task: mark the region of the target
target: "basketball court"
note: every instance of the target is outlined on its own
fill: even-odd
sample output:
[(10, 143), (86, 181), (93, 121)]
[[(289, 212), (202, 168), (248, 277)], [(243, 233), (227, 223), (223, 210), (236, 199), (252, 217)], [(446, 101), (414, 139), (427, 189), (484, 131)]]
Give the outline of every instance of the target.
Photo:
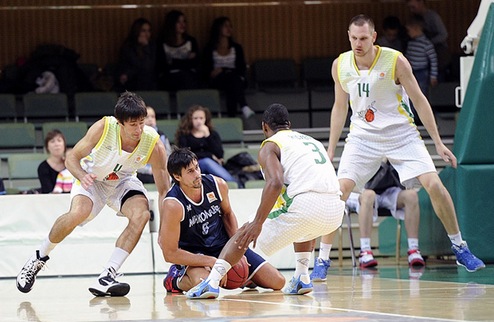
[[(479, 272), (469, 273), (455, 265), (453, 261), (429, 260), (424, 270), (410, 270), (404, 261), (400, 266), (394, 265), (394, 258), (379, 259), (378, 270), (351, 269), (351, 262), (344, 261), (342, 269), (334, 261), (326, 282), (314, 283), (314, 291), (306, 295), (288, 296), (282, 293), (264, 289), (246, 290), (221, 290), (219, 299), (213, 300), (189, 300), (183, 295), (167, 295), (162, 285), (164, 274), (126, 275), (119, 279), (131, 284), (131, 291), (126, 297), (112, 298), (93, 297), (87, 289), (95, 280), (95, 276), (71, 277), (39, 277), (31, 293), (25, 294), (18, 292), (13, 278), (0, 279), (0, 321), (153, 321), (180, 320), (195, 321), (199, 320), (220, 321), (369, 321), (494, 321), (494, 268), (491, 264)], [(292, 271), (282, 271), (287, 278), (291, 277)]]

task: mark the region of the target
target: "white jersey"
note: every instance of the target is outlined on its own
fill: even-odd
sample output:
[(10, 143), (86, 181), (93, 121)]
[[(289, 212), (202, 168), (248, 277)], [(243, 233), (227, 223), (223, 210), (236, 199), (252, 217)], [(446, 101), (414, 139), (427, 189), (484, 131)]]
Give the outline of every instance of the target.
[(378, 51), (374, 61), (369, 70), (359, 70), (356, 65), (353, 51), (344, 52), (339, 56), (337, 69), (339, 81), (344, 91), (348, 93), (350, 98), (350, 104), (352, 111), (350, 132), (349, 136), (356, 135), (363, 139), (369, 139), (373, 141), (378, 141), (391, 137), (398, 140), (402, 137), (410, 135), (417, 136), (418, 134), (410, 107), (408, 95), (402, 86), (395, 83), (396, 61), (401, 52), (385, 47), (377, 47)]
[(159, 138), (158, 133), (151, 127), (145, 126), (139, 142), (137, 146), (132, 153), (126, 152), (121, 149), (120, 127), (115, 117), (104, 117), (105, 121), (104, 131), (99, 141), (90, 154), (81, 160), (81, 166), (86, 172), (96, 174), (97, 176), (96, 180), (101, 181), (110, 181), (117, 182), (126, 177), (135, 175), (137, 169), (144, 167), (147, 163), (156, 143)]
[(280, 159), (284, 174), (284, 182), (287, 187), (285, 192), (290, 199), (298, 194), (306, 192), (333, 193), (340, 194), (340, 187), (332, 164), (322, 143), (309, 136), (290, 130), (282, 130), (262, 142), (261, 147), (267, 142), (274, 142), (280, 149)]

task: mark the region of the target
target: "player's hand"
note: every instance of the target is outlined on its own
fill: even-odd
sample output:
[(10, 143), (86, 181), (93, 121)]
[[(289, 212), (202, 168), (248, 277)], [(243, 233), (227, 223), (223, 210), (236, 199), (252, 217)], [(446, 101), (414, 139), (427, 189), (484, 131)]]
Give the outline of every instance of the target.
[(80, 181), (83, 188), (87, 190), (94, 182), (94, 180), (98, 177), (94, 174), (92, 173), (88, 173), (84, 175), (84, 176)]
[(330, 161), (332, 162), (334, 157), (334, 149), (332, 149), (329, 147), (328, 146), (327, 153)]
[(228, 274), (225, 274), (220, 281), (219, 286), (224, 288), (225, 287), (226, 287), (228, 279)]
[(454, 154), (441, 142), (440, 144), (436, 144), (436, 150), (439, 156), (446, 162), (450, 163), (453, 168), (456, 168), (457, 166), (457, 160)]
[(255, 248), (258, 237), (262, 229), (262, 225), (255, 222), (250, 222), (245, 224), (237, 231), (236, 236), (235, 244), (237, 244), (238, 249), (247, 249), (250, 243), (253, 242), (253, 247)]

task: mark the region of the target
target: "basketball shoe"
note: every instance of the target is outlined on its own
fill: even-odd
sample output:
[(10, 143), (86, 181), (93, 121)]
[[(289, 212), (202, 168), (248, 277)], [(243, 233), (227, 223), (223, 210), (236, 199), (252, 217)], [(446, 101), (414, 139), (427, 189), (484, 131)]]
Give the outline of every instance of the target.
[(214, 299), (218, 297), (219, 295), (219, 288), (214, 288), (210, 285), (210, 281), (206, 279), (188, 291), (186, 293), (186, 297), (189, 299)]
[(408, 254), (408, 260), (409, 266), (425, 266), (425, 262), (422, 256), (421, 255), (420, 250), (416, 249), (410, 249), (407, 254)]
[(485, 265), (482, 260), (478, 259), (476, 256), (471, 253), (466, 242), (462, 242), (460, 246), (452, 244), (452, 249), (455, 255), (456, 255), (457, 261), (456, 260), (457, 265), (462, 266), (469, 272), (474, 272), (480, 269), (485, 268)]
[(310, 280), (307, 284), (301, 281), (301, 277), (302, 276), (301, 274), (298, 278), (292, 277), (292, 278), (288, 284), (282, 291), (284, 294), (289, 295), (300, 295), (308, 293), (312, 291), (313, 289), (313, 285), (311, 281)]
[(184, 269), (180, 269), (177, 265), (171, 265), (167, 274), (164, 280), (163, 281), (164, 288), (165, 288), (167, 292), (174, 293), (182, 293), (182, 290), (179, 289), (177, 285), (177, 281), (182, 275), (183, 277)]
[(320, 258), (315, 258), (313, 271), (310, 275), (311, 281), (315, 282), (326, 281), (327, 277), (327, 272), (329, 268), (331, 263), (330, 259), (326, 260), (324, 260)]
[(36, 279), (36, 276), (41, 269), (45, 266), (47, 259), (48, 261), (50, 256), (40, 257), (39, 250), (36, 250), (36, 252), (25, 264), (18, 275), (16, 281), (17, 287), (22, 293), (27, 293), (31, 290)]
[(104, 276), (98, 278), (98, 282), (88, 289), (95, 296), (100, 296), (98, 297), (107, 296), (123, 296), (127, 295), (130, 290), (130, 285), (126, 283), (121, 283), (116, 280), (116, 278), (122, 276), (122, 274), (118, 274), (112, 266), (106, 270), (107, 274)]
[(360, 252), (359, 259), (360, 266), (361, 268), (365, 268), (374, 267), (378, 265), (378, 262), (374, 259), (373, 254), (371, 250), (364, 250)]

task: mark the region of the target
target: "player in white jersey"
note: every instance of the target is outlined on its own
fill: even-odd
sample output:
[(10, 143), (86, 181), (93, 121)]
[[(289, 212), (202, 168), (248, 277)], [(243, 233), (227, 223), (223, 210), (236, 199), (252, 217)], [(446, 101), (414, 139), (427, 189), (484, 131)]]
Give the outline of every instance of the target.
[(325, 152), (324, 146), (318, 141), (309, 136), (290, 130), (290, 123), (286, 107), (280, 104), (271, 104), (263, 114), (262, 127), (266, 139), (262, 142), (258, 158), (266, 181), (261, 200), (254, 219), (240, 228), (224, 247), (208, 278), (187, 292), (186, 296), (191, 299), (204, 298), (216, 298), (219, 293), (219, 281), (243, 255), (251, 242), (269, 256), (286, 246), (293, 244), (295, 252), (296, 266), (293, 278), (283, 290), (284, 294), (304, 294), (312, 291), (312, 284), (308, 272), (311, 254), (314, 248), (315, 238), (336, 230), (341, 224), (345, 202), (341, 202), (339, 185), (333, 166)]
[[(338, 176), (342, 192), (342, 199), (346, 200), (353, 190), (360, 192), (365, 184), (377, 171), (383, 159), (387, 159), (397, 171), (403, 185), (407, 187), (420, 183), (430, 196), (434, 210), (443, 224), (452, 243), (452, 249), (457, 258), (457, 264), (463, 266), (471, 272), (485, 267), (484, 263), (470, 252), (466, 243), (462, 238), (458, 223), (452, 198), (440, 180), (432, 160), (413, 122), (413, 115), (410, 110), (409, 96), (425, 127), (435, 144), (437, 153), (445, 161), (456, 167), (456, 156), (442, 143), (430, 105), (420, 89), (408, 61), (400, 52), (374, 45), (377, 35), (372, 19), (365, 15), (358, 15), (350, 21), (348, 35), (352, 50), (342, 54), (333, 62), (332, 73), (335, 83), (335, 100), (331, 115), (328, 155), (332, 161), (348, 112), (348, 101), (352, 110), (350, 131), (339, 163)], [(321, 240), (321, 249), (328, 249), (332, 243), (332, 236), (324, 236)]]
[(117, 272), (136, 245), (150, 217), (149, 204), (144, 185), (136, 178), (136, 170), (143, 167), (148, 163), (152, 165), (153, 174), (160, 200), (163, 199), (170, 185), (170, 180), (166, 166), (167, 155), (164, 146), (155, 130), (143, 124), (147, 111), (143, 100), (133, 93), (125, 92), (120, 97), (115, 107), (115, 116), (103, 118), (90, 127), (87, 133), (75, 146), (66, 160), (66, 167), (72, 173), (76, 180), (71, 191), (71, 203), (70, 210), (55, 221), (49, 234), (34, 254), (26, 263), (17, 277), (17, 286), (20, 291), (26, 293), (32, 289), (37, 274), (49, 258), (49, 253), (79, 225), (84, 225), (97, 215), (106, 204), (120, 215), (128, 218), (128, 224), (116, 242), (116, 246), (109, 260), (95, 285), (88, 289), (94, 296), (124, 296), (130, 291), (130, 285), (116, 281)]

